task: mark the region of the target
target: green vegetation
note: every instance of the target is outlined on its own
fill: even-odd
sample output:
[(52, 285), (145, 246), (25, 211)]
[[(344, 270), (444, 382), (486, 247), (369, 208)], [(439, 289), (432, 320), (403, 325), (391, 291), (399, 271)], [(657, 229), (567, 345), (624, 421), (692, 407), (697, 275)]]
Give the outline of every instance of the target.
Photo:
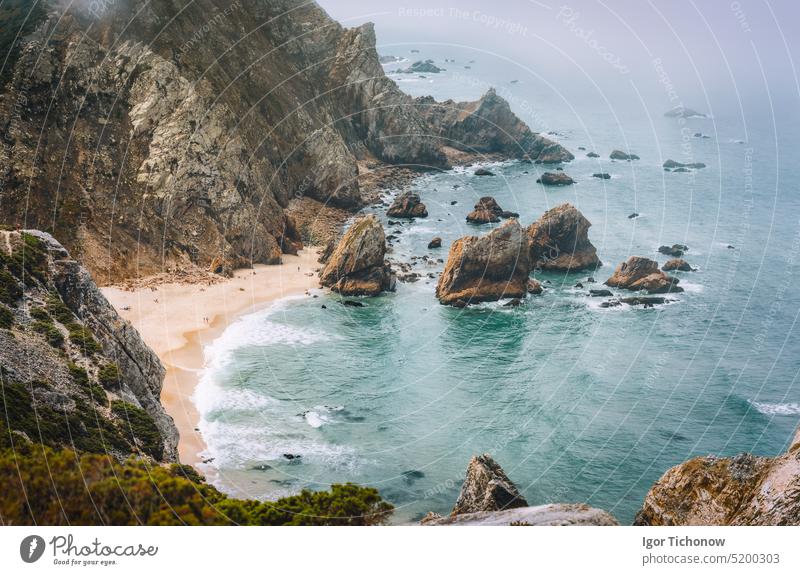
[(87, 328), (80, 324), (76, 323), (68, 323), (65, 326), (69, 332), (69, 338), (72, 343), (81, 349), (81, 350), (85, 356), (89, 357), (98, 353), (101, 351), (101, 347)]
[[(187, 466), (150, 466), (145, 461), (131, 459), (122, 464), (107, 456), (87, 454), (79, 455), (70, 450), (55, 450), (14, 439), (14, 449), (0, 449), (0, 482), (4, 487), (0, 497), (0, 523), (19, 525), (139, 525), (369, 525), (384, 522), (394, 508), (382, 499), (376, 490), (351, 484), (335, 485), (327, 492), (308, 492), (271, 502), (231, 499), (205, 483)], [(0, 445), (10, 443), (8, 434), (4, 433)], [(0, 421), (0, 429), (5, 428), (4, 422)]]
[(46, 11), (42, 2), (31, 3), (30, 0), (7, 0), (0, 4), (0, 54), (7, 55), (7, 60), (0, 73), (0, 88), (4, 87), (7, 82), (13, 77), (14, 66), (19, 55), (20, 45), (20, 39), (33, 31), (46, 16)]
[(74, 322), (74, 316), (70, 309), (65, 305), (59, 295), (55, 293), (50, 293), (47, 298), (46, 301), (47, 310), (50, 315), (62, 324), (67, 325)]
[(98, 379), (104, 388), (110, 388), (119, 387), (120, 374), (118, 365), (115, 363), (109, 363), (100, 367), (98, 371)]
[(56, 348), (62, 348), (64, 341), (64, 337), (60, 330), (51, 322), (41, 321), (35, 321), (32, 325), (33, 330), (43, 335), (50, 345)]
[(123, 421), (120, 425), (124, 433), (131, 444), (138, 445), (143, 452), (160, 461), (163, 456), (163, 440), (152, 417), (144, 410), (129, 403), (117, 400), (111, 403), (112, 412)]
[(44, 322), (52, 323), (52, 319), (45, 309), (37, 306), (35, 306), (30, 308), (29, 313), (30, 317), (36, 320)]
[(4, 269), (0, 269), (0, 302), (9, 306), (15, 305), (17, 300), (22, 296), (22, 290), (14, 276)]
[(15, 319), (13, 313), (4, 305), (0, 304), (0, 329), (10, 329), (14, 324)]
[(107, 404), (107, 396), (103, 387), (92, 381), (85, 369), (71, 362), (68, 366), (69, 370), (75, 384), (79, 386), (92, 399), (98, 403)]

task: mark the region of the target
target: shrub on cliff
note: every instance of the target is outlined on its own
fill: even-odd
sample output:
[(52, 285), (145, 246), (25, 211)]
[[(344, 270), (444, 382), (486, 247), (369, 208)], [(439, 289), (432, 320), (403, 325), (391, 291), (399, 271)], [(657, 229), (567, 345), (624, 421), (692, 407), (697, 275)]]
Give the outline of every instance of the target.
[(5, 487), (0, 494), (0, 524), (7, 525), (212, 525), (367, 525), (383, 522), (394, 508), (382, 499), (376, 490), (351, 484), (333, 485), (330, 491), (320, 492), (304, 491), (298, 495), (271, 502), (231, 499), (203, 481), (194, 471), (181, 465), (154, 466), (133, 458), (121, 464), (107, 455), (79, 454), (67, 449), (55, 450), (15, 438), (13, 450), (5, 422), (0, 420), (0, 483)]

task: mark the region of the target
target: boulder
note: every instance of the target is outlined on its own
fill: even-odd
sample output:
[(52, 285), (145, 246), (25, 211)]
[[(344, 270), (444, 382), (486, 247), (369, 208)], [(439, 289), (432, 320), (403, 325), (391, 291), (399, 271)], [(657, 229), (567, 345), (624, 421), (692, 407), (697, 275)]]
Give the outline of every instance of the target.
[(509, 509), (498, 511), (468, 513), (445, 517), (431, 513), (420, 522), (424, 525), (429, 526), (445, 525), (466, 526), (615, 526), (619, 525), (616, 519), (606, 511), (583, 504), (548, 504), (538, 506)]
[(800, 430), (797, 430), (788, 451), (776, 457), (762, 457), (746, 454), (723, 458), (714, 456), (697, 457), (669, 469), (651, 488), (634, 520), (634, 525), (795, 525), (800, 525), (800, 451)]
[(447, 261), (436, 288), (436, 294), (440, 303), (448, 305), (476, 303), (486, 301), (494, 301), (505, 298), (524, 298), (527, 292), (528, 277), (530, 270), (525, 232), (516, 219), (511, 219), (485, 236), (470, 236), (458, 239), (451, 246)]
[(626, 161), (637, 160), (641, 159), (637, 155), (633, 154), (627, 154), (619, 150), (613, 150), (610, 155), (610, 159), (615, 160), (621, 160)]
[(685, 251), (688, 251), (688, 246), (680, 244), (675, 244), (671, 246), (660, 246), (657, 251), (662, 254), (671, 256), (675, 258), (679, 258), (683, 255)]
[(569, 176), (562, 172), (544, 172), (535, 182), (550, 186), (562, 186), (574, 184), (574, 180)]
[(566, 203), (549, 210), (536, 222), (527, 229), (529, 248), (529, 259), (533, 268), (556, 271), (576, 271), (595, 268), (601, 265), (594, 247), (588, 239), (588, 230), (591, 224), (573, 205)]
[(375, 215), (368, 215), (356, 221), (348, 230), (330, 256), (320, 276), (320, 284), (344, 295), (378, 295), (381, 291), (393, 291), (395, 278), (390, 266), (385, 262), (386, 240), (383, 227)]
[(527, 288), (529, 294), (537, 295), (541, 295), (544, 291), (541, 283), (537, 280), (533, 279), (529, 279), (528, 283)]
[(425, 204), (421, 202), (420, 195), (410, 192), (405, 192), (397, 197), (387, 211), (387, 216), (401, 218), (413, 218), (418, 217), (422, 218), (427, 217), (428, 213)]
[(479, 176), (495, 176), (495, 174), (491, 171), (487, 169), (483, 168), (479, 168), (475, 170), (474, 175)]
[(664, 264), (661, 269), (664, 271), (696, 271), (690, 265), (689, 263), (682, 259), (678, 258), (673, 258), (675, 259), (671, 259)]
[(442, 238), (440, 237), (435, 237), (429, 242), (428, 247), (428, 249), (432, 249), (441, 248), (442, 244)]
[(658, 268), (658, 263), (645, 257), (632, 256), (627, 261), (620, 264), (605, 284), (611, 287), (616, 287), (633, 291), (643, 290), (653, 294), (682, 292), (683, 288), (678, 286), (679, 281), (675, 278), (670, 277)]
[(529, 506), (527, 502), (519, 493), (516, 487), (506, 475), (502, 469), (488, 453), (471, 458), (467, 468), (465, 480), (455, 505), (451, 513), (453, 516), (472, 513), (503, 510)]
[(610, 174), (606, 173), (593, 173), (592, 177), (600, 179), (609, 179), (611, 178)]
[(594, 152), (590, 152), (586, 154), (587, 157), (592, 158), (598, 158), (600, 157), (599, 154), (598, 154)]

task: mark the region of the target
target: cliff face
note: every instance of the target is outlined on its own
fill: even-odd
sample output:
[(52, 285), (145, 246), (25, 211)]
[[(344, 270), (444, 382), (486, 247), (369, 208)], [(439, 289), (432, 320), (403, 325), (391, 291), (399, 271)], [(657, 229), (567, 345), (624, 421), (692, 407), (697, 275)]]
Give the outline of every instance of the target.
[(55, 447), (69, 447), (81, 451), (112, 454), (122, 457), (135, 453), (145, 455), (159, 461), (175, 461), (178, 432), (158, 401), (165, 371), (156, 355), (146, 346), (132, 326), (118, 315), (92, 281), (87, 271), (71, 258), (65, 249), (49, 235), (38, 231), (16, 232), (1, 231), (0, 236), (0, 378), (3, 392), (0, 396), (0, 429), (5, 435), (10, 430), (25, 434), (29, 440)]
[(475, 148), (476, 142), (490, 142), (489, 148), (518, 158), (522, 152), (572, 157), (558, 145), (531, 133), (496, 94), (446, 117), (432, 117), (429, 104), (412, 100), (384, 75), (377, 56), (372, 25), (345, 30), (315, 4), (298, 0), (158, 2), (69, 3), (50, 0), (30, 18), (3, 71), (4, 86), (0, 101), (0, 129), (4, 145), (0, 163), (0, 219), (15, 226), (48, 230), (103, 283), (191, 262), (205, 267), (217, 258), (236, 266), (255, 262), (276, 263), (287, 249), (296, 249), (299, 239), (283, 211), (292, 198), (309, 197), (338, 207), (355, 208), (362, 203), (357, 177), (357, 161), (362, 159), (424, 168), (446, 166), (445, 144)]
[(649, 491), (635, 520), (635, 525), (800, 525), (800, 430), (797, 431), (787, 452), (775, 458), (754, 456), (746, 453), (731, 458), (705, 457), (694, 458), (667, 471)]

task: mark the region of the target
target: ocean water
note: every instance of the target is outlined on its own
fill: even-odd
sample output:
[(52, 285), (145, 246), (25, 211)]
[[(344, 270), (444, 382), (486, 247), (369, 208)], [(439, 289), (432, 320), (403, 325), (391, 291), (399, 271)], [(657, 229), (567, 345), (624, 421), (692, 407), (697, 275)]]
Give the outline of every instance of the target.
[[(544, 80), (489, 55), (429, 48), (418, 56), (456, 59), (443, 74), (398, 78), (399, 85), (412, 95), (432, 94), (438, 98), (475, 99), (491, 84), (535, 130), (550, 132), (577, 156), (564, 170), (579, 182), (568, 188), (544, 189), (535, 182), (541, 167), (513, 162), (489, 164), (497, 177), (475, 177), (470, 168), (424, 174), (413, 186), (428, 207), (429, 218), (390, 227), (382, 209), (373, 209), (396, 236), (391, 257), (403, 261), (428, 254), (434, 261), (413, 260), (425, 277), (355, 308), (341, 305), (339, 296), (322, 292), (285, 300), (236, 322), (206, 351), (208, 363), (195, 399), (202, 417), (200, 427), (214, 461), (204, 468), (217, 486), (234, 495), (267, 499), (347, 481), (373, 486), (397, 507), (395, 522), (412, 521), (431, 510), (446, 514), (455, 502), (469, 457), (487, 451), (497, 459), (530, 503), (584, 502), (610, 511), (629, 524), (651, 484), (672, 466), (698, 454), (732, 455), (745, 450), (771, 456), (784, 450), (800, 417), (797, 263), (800, 246), (800, 166), (787, 153), (800, 142), (798, 115), (756, 105), (681, 123), (663, 116), (669, 100), (643, 101), (634, 96), (624, 101), (567, 98)], [(698, 271), (675, 274), (686, 290), (667, 305), (651, 309), (599, 308), (600, 299), (587, 297), (587, 273), (539, 273), (547, 291), (516, 309), (493, 303), (458, 311), (438, 304), (434, 296), (435, 279), (450, 243), (460, 236), (485, 233), (490, 227), (471, 227), (464, 219), (478, 198), (489, 194), (528, 225), (547, 209), (564, 202), (574, 203), (593, 224), (589, 234), (604, 264), (594, 275), (599, 285), (631, 254), (665, 261), (657, 246), (678, 243), (690, 246), (685, 257)], [(690, 173), (665, 173), (660, 165), (667, 159), (707, 163), (707, 168)], [(615, 147), (641, 155), (639, 162), (611, 162), (607, 156)], [(427, 250), (430, 238), (442, 236), (444, 249)], [(610, 172), (610, 181), (591, 178), (593, 172)], [(586, 158), (593, 149), (601, 159)]]

